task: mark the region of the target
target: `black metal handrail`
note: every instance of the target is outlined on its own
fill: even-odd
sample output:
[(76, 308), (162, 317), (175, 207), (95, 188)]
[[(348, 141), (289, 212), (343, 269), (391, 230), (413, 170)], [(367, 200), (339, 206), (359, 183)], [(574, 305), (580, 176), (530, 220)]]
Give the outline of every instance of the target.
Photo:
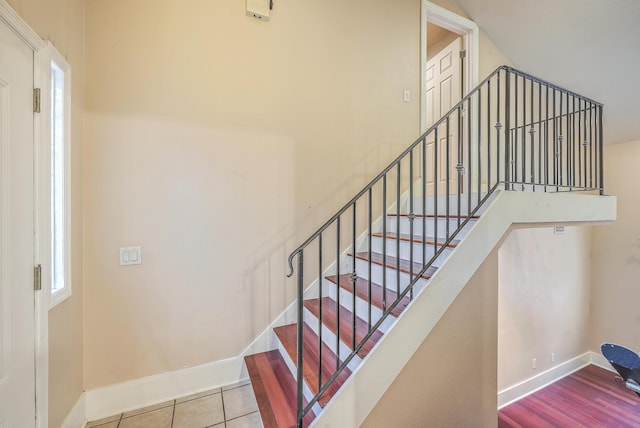
[[(438, 120), (294, 251), (289, 256), (290, 277), (294, 274), (293, 260), (297, 257), (298, 318), (297, 387), (297, 409), (298, 425), (338, 377), (360, 353), (365, 345), (405, 298), (413, 299), (416, 286), (424, 284), (426, 273), (497, 189), (550, 192), (595, 190), (603, 194), (603, 151), (602, 104), (508, 66), (500, 66)], [(319, 306), (317, 331), (318, 377), (317, 393), (304, 401), (305, 383), (303, 377), (303, 342), (305, 267), (305, 252), (314, 241), (318, 243), (307, 265), (317, 271)], [(323, 300), (326, 273), (335, 273), (336, 323), (335, 343), (336, 367), (331, 376), (323, 380), (322, 345), (330, 340), (323, 337)], [(366, 276), (367, 294), (365, 315), (367, 324), (365, 335), (357, 325), (356, 283), (359, 275)], [(374, 318), (372, 301), (372, 272), (375, 264), (381, 265), (382, 312)], [(341, 345), (340, 309), (351, 304), (351, 343)], [(381, 260), (373, 261), (373, 213), (381, 215)], [(352, 286), (350, 302), (340, 302), (340, 277), (346, 270)], [(401, 258), (401, 217), (404, 213), (408, 219), (408, 256)], [(336, 254), (334, 266), (325, 266), (324, 249), (331, 240)], [(427, 233), (428, 216), (434, 216), (433, 237)], [(388, 205), (389, 180), (392, 187), (395, 199), (392, 206)], [(389, 231), (388, 215), (395, 215), (395, 231)], [(358, 258), (365, 259), (366, 267), (357, 271)], [(351, 224), (343, 225), (342, 219), (351, 211)], [(358, 245), (366, 247), (364, 254), (357, 255)], [(395, 264), (395, 279), (387, 274)], [(443, 231), (438, 229), (438, 219), (444, 220)], [(396, 248), (389, 248), (387, 241), (394, 239)], [(342, 346), (348, 347), (348, 355), (341, 355)], [(346, 246), (341, 244), (345, 233), (349, 239)], [(401, 273), (402, 260), (408, 273)], [(357, 208), (364, 205), (365, 216)], [(404, 198), (407, 202), (404, 211), (401, 207)], [(416, 248), (416, 238), (422, 239)], [(417, 168), (420, 176), (414, 177)], [(416, 258), (416, 251), (423, 254)]]

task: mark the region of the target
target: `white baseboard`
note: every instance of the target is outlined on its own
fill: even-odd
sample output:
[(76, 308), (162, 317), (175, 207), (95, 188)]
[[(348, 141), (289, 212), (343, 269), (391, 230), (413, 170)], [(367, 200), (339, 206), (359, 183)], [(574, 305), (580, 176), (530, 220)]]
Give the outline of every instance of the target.
[(617, 373), (613, 368), (606, 358), (601, 354), (596, 352), (590, 352), (590, 357), (591, 363), (602, 368), (612, 372), (613, 373)]
[(607, 360), (601, 354), (590, 351), (583, 354), (543, 372), (524, 381), (503, 390), (498, 393), (498, 409), (502, 408), (527, 396), (572, 373), (590, 364), (593, 364), (610, 371), (613, 371)]
[(86, 394), (83, 392), (80, 397), (67, 416), (61, 426), (61, 428), (84, 428), (87, 422), (86, 413)]
[[(247, 378), (243, 373), (243, 360), (240, 356), (223, 360), (124, 382), (91, 390), (85, 392), (85, 421), (96, 420), (132, 410), (219, 387), (236, 383)], [(69, 426), (69, 428), (76, 428), (82, 425)]]

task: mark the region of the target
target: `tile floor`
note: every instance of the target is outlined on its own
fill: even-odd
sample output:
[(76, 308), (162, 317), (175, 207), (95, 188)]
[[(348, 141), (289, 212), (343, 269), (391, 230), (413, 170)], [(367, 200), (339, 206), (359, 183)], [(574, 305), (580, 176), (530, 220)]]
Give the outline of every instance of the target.
[(236, 384), (173, 400), (106, 418), (88, 423), (86, 428), (232, 428), (263, 428), (254, 394), (251, 385), (247, 381)]

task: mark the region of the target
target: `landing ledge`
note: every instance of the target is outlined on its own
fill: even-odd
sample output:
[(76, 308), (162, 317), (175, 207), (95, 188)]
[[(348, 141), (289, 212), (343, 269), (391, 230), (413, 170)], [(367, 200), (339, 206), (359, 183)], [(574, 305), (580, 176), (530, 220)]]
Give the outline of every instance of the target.
[(312, 424), (313, 427), (357, 427), (361, 425), (379, 400), (443, 315), (485, 259), (502, 240), (512, 227), (528, 227), (547, 226), (551, 224), (592, 225), (607, 224), (616, 220), (616, 197), (576, 193), (539, 193), (508, 191), (498, 191), (482, 216), (457, 247), (456, 251), (452, 254), (431, 279), (425, 291), (419, 294), (342, 387)]

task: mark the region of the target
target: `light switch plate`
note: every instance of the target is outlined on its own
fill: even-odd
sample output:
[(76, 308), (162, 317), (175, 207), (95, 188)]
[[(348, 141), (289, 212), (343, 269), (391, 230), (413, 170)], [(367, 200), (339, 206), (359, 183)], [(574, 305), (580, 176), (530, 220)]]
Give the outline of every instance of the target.
[(119, 249), (120, 259), (120, 265), (132, 265), (141, 264), (141, 247), (140, 246), (136, 247), (122, 247)]

